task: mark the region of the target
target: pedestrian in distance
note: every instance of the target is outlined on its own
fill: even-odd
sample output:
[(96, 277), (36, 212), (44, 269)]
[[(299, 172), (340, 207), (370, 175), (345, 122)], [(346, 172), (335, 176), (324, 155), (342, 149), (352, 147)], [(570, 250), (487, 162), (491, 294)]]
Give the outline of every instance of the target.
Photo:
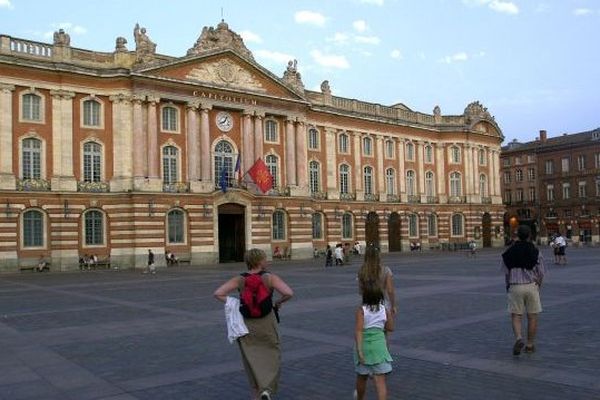
[[(277, 391), (280, 373), (280, 363), (281, 357), (280, 338), (277, 326), (277, 316), (282, 304), (293, 297), (293, 291), (279, 276), (267, 271), (267, 257), (265, 252), (259, 249), (250, 249), (246, 254), (245, 259), (247, 266), (247, 272), (233, 277), (223, 284), (214, 292), (214, 296), (217, 300), (226, 303), (229, 294), (237, 290), (240, 294), (240, 311), (249, 333), (237, 339), (246, 373), (252, 390), (252, 398), (260, 400), (271, 400), (273, 394)], [(273, 304), (273, 292), (280, 294), (278, 300)], [(256, 293), (247, 294), (251, 287), (256, 287)], [(266, 287), (268, 296), (258, 296), (259, 293), (263, 293)], [(260, 297), (260, 304), (247, 304), (253, 301), (257, 302)]]
[(354, 395), (357, 400), (364, 400), (367, 382), (371, 375), (374, 381), (378, 400), (387, 400), (386, 375), (392, 371), (392, 358), (387, 347), (386, 338), (386, 333), (394, 330), (394, 321), (391, 311), (384, 306), (384, 293), (378, 285), (367, 285), (362, 292), (362, 305), (356, 311), (354, 360), (356, 376), (356, 389)]
[(554, 239), (554, 243), (556, 250), (556, 256), (555, 263), (561, 265), (559, 264), (567, 265), (566, 252), (567, 243), (564, 237), (558, 231), (556, 238)]
[(326, 252), (326, 256), (325, 267), (329, 267), (333, 266), (333, 252), (330, 245), (327, 245)]
[(336, 266), (345, 264), (344, 263), (344, 255), (343, 248), (341, 243), (338, 243), (335, 248), (334, 252), (335, 258), (335, 264)]
[(144, 272), (144, 274), (150, 273), (152, 274), (156, 274), (155, 257), (155, 256), (151, 249), (148, 249), (147, 264), (147, 268)]
[[(545, 273), (545, 268), (542, 255), (530, 240), (531, 230), (527, 225), (520, 225), (517, 231), (517, 241), (502, 254), (501, 268), (504, 274), (507, 293), (508, 310), (511, 315), (511, 323), (515, 341), (513, 347), (513, 355), (519, 355), (525, 346), (525, 353), (535, 353), (535, 338), (537, 333), (538, 315), (542, 310), (542, 306), (540, 298), (540, 291)], [(522, 333), (522, 320), (525, 313), (527, 317), (527, 344), (524, 343)]]

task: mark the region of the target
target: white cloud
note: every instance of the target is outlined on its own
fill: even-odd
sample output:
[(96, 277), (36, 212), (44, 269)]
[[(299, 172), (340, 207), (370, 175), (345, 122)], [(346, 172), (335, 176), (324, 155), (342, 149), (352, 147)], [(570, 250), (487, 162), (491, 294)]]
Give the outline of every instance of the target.
[(401, 51), (397, 49), (395, 49), (390, 52), (390, 56), (395, 59), (402, 60), (403, 58)]
[(586, 8), (578, 8), (572, 11), (575, 16), (585, 16), (589, 15), (593, 13), (593, 10)]
[(274, 62), (277, 64), (287, 64), (287, 62), (294, 59), (295, 57), (289, 54), (271, 51), (262, 49), (264, 50), (259, 50), (253, 53), (259, 58), (265, 60)]
[(340, 45), (348, 44), (350, 39), (349, 35), (340, 32), (336, 32), (333, 37), (327, 38), (326, 40), (334, 43)]
[(250, 43), (248, 42), (257, 43), (262, 43), (263, 41), (261, 37), (257, 34), (251, 31), (245, 30), (245, 31), (238, 32), (245, 42)]
[(320, 52), (322, 51), (316, 50), (312, 50), (310, 53), (316, 63), (322, 66), (342, 69), (346, 69), (350, 67), (350, 65), (345, 56), (329, 54), (324, 54)]
[(378, 37), (374, 36), (355, 36), (354, 39), (356, 43), (377, 45), (380, 43), (380, 39)]
[(370, 4), (379, 6), (383, 6), (384, 2), (384, 0), (359, 0), (360, 3), (366, 4)]
[(368, 28), (368, 27), (365, 21), (363, 20), (357, 20), (352, 23), (353, 27), (357, 32), (361, 33), (365, 32)]
[(0, 8), (3, 8), (14, 9), (14, 6), (12, 5), (10, 0), (0, 0)]
[(514, 15), (519, 13), (519, 9), (517, 5), (511, 1), (495, 0), (463, 0), (463, 4), (470, 6), (486, 6), (492, 10), (496, 12), (510, 14)]
[(446, 56), (439, 60), (439, 62), (450, 64), (456, 62), (467, 61), (469, 57), (468, 57), (467, 53), (463, 52), (459, 52), (452, 55)]
[(300, 24), (308, 24), (318, 26), (324, 26), (326, 21), (326, 17), (319, 13), (311, 11), (303, 10), (305, 11), (299, 11), (295, 13), (294, 18), (295, 21)]

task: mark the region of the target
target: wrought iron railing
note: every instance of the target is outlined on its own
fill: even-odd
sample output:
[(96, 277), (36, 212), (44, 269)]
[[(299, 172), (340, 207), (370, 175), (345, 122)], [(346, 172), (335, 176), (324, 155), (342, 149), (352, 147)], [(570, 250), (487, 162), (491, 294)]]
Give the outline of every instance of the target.
[(414, 195), (408, 195), (407, 198), (407, 202), (410, 203), (420, 203), (420, 196)]
[(379, 194), (369, 193), (371, 194), (365, 194), (364, 196), (364, 200), (367, 201), (379, 201)]
[(50, 181), (43, 179), (17, 179), (16, 186), (18, 191), (51, 191), (51, 186)]
[(91, 182), (81, 181), (77, 183), (77, 190), (80, 192), (94, 192), (98, 193), (103, 192), (109, 192), (110, 188), (110, 187), (109, 183), (105, 182)]
[(392, 194), (387, 194), (386, 199), (387, 202), (400, 202), (400, 197), (398, 195)]
[(164, 183), (163, 181), (163, 192), (174, 193), (184, 193), (189, 192), (189, 183), (185, 182)]
[(340, 193), (340, 200), (356, 200), (356, 194), (354, 193)]
[(457, 204), (466, 203), (466, 197), (464, 196), (450, 196), (448, 199), (448, 203)]

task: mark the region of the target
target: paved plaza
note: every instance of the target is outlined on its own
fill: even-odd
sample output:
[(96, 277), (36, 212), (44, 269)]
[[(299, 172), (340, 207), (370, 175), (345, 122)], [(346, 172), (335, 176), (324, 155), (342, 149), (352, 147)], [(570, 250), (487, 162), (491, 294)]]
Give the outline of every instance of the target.
[[(0, 400), (32, 399), (121, 400), (249, 399), (248, 385), (237, 347), (227, 341), (222, 304), (213, 299), (212, 292), (220, 283), (245, 267), (241, 263), (198, 267), (174, 267), (152, 276), (126, 270), (65, 273), (30, 273), (0, 275)], [(540, 322), (537, 353), (513, 357), (511, 352), (513, 341), (505, 305), (504, 281), (499, 272), (499, 249), (485, 249), (473, 259), (460, 252), (385, 255), (384, 259), (394, 272), (400, 312), (390, 341), (395, 369), (388, 379), (389, 399), (528, 399), (600, 399), (600, 248), (568, 249), (569, 265), (553, 266), (548, 249), (543, 249), (550, 271), (542, 291), (544, 310)], [(304, 261), (277, 261), (270, 266), (295, 289), (295, 297), (280, 311), (283, 352), (282, 375), (277, 399), (351, 399), (355, 379), (352, 362), (354, 311), (358, 301), (356, 281), (359, 259), (355, 258), (348, 266), (323, 269), (323, 259)], [(368, 398), (376, 398), (370, 384)]]

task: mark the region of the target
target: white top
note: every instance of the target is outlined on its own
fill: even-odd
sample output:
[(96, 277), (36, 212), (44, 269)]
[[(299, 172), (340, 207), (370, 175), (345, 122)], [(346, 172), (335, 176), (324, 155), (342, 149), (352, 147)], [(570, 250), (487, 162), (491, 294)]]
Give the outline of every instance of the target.
[(336, 247), (334, 253), (335, 251), (335, 254), (336, 258), (341, 259), (343, 259), (343, 251), (342, 247)]
[(364, 317), (364, 322), (363, 329), (374, 328), (378, 328), (383, 329), (387, 318), (385, 308), (383, 305), (380, 306), (378, 311), (371, 311), (370, 306), (362, 306)]
[(561, 246), (566, 246), (566, 242), (564, 238), (565, 237), (559, 236), (555, 238), (555, 244), (560, 247)]

